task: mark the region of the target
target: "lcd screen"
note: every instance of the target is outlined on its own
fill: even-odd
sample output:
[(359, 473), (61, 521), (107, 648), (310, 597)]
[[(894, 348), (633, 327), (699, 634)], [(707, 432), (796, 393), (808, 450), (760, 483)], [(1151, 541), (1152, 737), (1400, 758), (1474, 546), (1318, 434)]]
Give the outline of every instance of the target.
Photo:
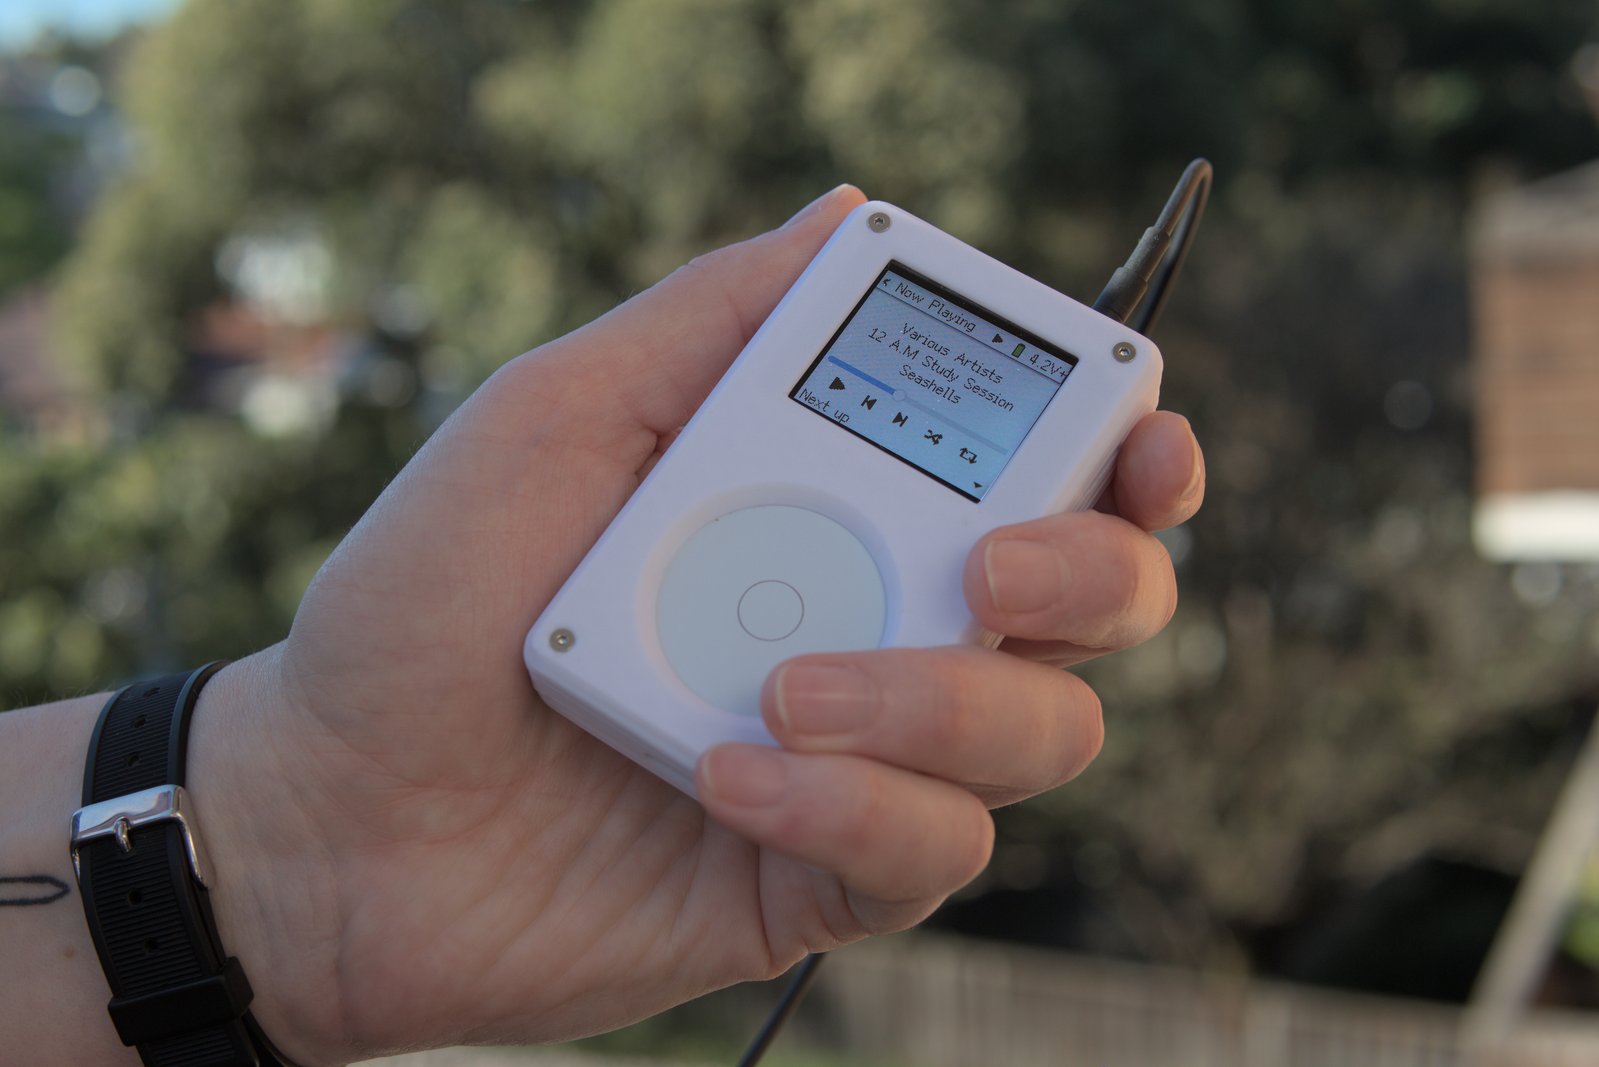
[(925, 277), (891, 262), (790, 393), (792, 399), (972, 500), (980, 501), (1077, 363), (1076, 358)]

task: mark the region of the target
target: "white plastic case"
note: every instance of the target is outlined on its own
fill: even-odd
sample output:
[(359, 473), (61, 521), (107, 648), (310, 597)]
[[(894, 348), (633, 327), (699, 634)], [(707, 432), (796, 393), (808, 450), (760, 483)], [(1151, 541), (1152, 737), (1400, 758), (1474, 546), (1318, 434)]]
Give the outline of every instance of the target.
[[(731, 687), (745, 697), (722, 697), (713, 677), (719, 654), (735, 675), (800, 652), (874, 645), (920, 647), (998, 641), (971, 617), (961, 588), (964, 560), (981, 534), (1000, 526), (1092, 505), (1110, 475), (1117, 448), (1135, 423), (1157, 405), (1162, 357), (1151, 341), (891, 205), (874, 201), (853, 210), (752, 339), (671, 447), (540, 616), (524, 643), (525, 662), (541, 698), (580, 727), (692, 795), (694, 764), (707, 748), (726, 741), (773, 743), (749, 697), (749, 679)], [(1076, 357), (1077, 363), (980, 500), (973, 500), (794, 400), (790, 393), (891, 263), (903, 266)], [(792, 637), (772, 638), (792, 622), (796, 597), (803, 620)], [(880, 634), (871, 641), (874, 604), (881, 605)], [(716, 707), (701, 691), (740, 708)], [(869, 579), (872, 562), (881, 581), (877, 592)]]

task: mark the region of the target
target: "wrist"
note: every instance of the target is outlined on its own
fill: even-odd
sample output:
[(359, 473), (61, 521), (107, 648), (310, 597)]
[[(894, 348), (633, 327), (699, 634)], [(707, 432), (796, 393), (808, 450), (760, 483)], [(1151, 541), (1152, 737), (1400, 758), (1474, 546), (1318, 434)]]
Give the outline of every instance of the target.
[(321, 836), (320, 817), (303, 793), (307, 768), (290, 743), (300, 725), (281, 683), (279, 645), (224, 667), (204, 688), (195, 711), (188, 741), (187, 786), (210, 869), (210, 898), (222, 946), (239, 961), (255, 993), (250, 1011), (266, 1036), (288, 1057), (304, 1067), (347, 1060), (340, 1052), (341, 1010), (337, 977), (339, 928), (332, 863)]
[(98, 713), (107, 696), (101, 695), (0, 714), (0, 809), (7, 813), (0, 823), (0, 877), (49, 879), (44, 882), (13, 884), (0, 897), (41, 901), (33, 905), (0, 907), (0, 1030), (10, 1049), (30, 1049), (30, 1064), (138, 1064), (137, 1053), (121, 1045), (106, 1010), (109, 990), (80, 906), (66, 838), (73, 810), (79, 806), (85, 754)]

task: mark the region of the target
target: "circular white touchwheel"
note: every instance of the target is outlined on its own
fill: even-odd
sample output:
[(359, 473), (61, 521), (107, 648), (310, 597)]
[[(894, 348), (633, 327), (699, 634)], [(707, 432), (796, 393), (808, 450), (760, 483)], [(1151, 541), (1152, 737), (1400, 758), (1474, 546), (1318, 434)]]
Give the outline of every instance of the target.
[(667, 567), (658, 594), (656, 615), (661, 647), (675, 671), (690, 689), (717, 707), (739, 714), (759, 715), (759, 692), (768, 673), (783, 660), (806, 653), (874, 648), (882, 641), (886, 600), (880, 572), (865, 546), (841, 524), (807, 508), (779, 505), (744, 508), (715, 519), (691, 536)]

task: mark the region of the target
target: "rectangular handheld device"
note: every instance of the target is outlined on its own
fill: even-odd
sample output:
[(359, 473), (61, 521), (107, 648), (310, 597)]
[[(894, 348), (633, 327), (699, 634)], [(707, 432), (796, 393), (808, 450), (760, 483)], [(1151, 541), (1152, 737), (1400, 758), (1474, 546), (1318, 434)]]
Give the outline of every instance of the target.
[(1148, 339), (891, 205), (875, 201), (853, 210), (757, 332), (671, 447), (540, 616), (524, 643), (525, 660), (536, 690), (551, 708), (691, 795), (694, 764), (707, 748), (726, 741), (774, 743), (759, 715), (760, 688), (773, 667), (798, 654), (884, 647), (998, 643), (970, 615), (961, 587), (965, 558), (981, 535), (999, 526), (1093, 505), (1112, 473), (1118, 445), (1158, 400), (1162, 357)]

